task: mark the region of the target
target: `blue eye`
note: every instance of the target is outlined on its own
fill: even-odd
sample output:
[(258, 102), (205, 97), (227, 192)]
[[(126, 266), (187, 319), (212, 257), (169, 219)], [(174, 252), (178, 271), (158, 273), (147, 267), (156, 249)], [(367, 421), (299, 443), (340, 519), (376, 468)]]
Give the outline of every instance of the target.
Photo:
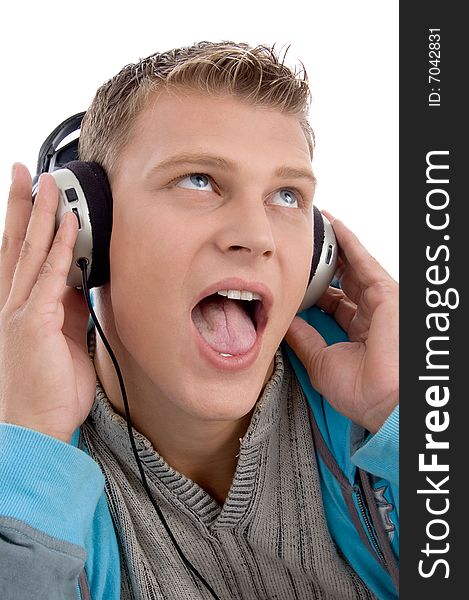
[(197, 190), (209, 191), (213, 191), (209, 178), (205, 175), (196, 173), (187, 176), (180, 180), (176, 185), (181, 188)]
[[(273, 195), (271, 203), (276, 204), (287, 207), (298, 208), (299, 205), (297, 196), (292, 190), (288, 189), (280, 189)], [(278, 200), (275, 199), (278, 198)]]

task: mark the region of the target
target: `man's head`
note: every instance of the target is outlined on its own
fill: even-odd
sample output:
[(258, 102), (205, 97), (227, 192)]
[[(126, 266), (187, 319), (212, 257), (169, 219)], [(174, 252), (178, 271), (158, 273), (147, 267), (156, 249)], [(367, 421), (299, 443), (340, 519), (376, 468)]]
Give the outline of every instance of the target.
[[(128, 371), (144, 392), (178, 407), (182, 411), (203, 419), (233, 420), (248, 413), (272, 371), (273, 357), (301, 301), (307, 284), (312, 252), (312, 206), (314, 179), (311, 168), (312, 132), (306, 121), (309, 96), (305, 72), (301, 78), (291, 71), (265, 46), (251, 49), (244, 45), (202, 43), (196, 46), (153, 56), (129, 66), (100, 88), (83, 122), (80, 140), (80, 159), (100, 162), (108, 173), (113, 196), (113, 224), (110, 250), (111, 282), (98, 291), (99, 303), (120, 340)], [(226, 290), (255, 292), (262, 300), (228, 299)]]

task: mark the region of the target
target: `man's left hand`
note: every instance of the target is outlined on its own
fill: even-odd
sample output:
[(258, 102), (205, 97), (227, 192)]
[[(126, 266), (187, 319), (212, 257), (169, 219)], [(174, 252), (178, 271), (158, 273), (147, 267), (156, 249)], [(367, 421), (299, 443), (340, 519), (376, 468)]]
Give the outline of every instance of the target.
[(328, 345), (318, 331), (299, 317), (295, 317), (284, 338), (307, 369), (313, 387), (326, 398), (335, 409), (372, 433), (379, 429), (399, 401), (399, 285), (376, 260), (371, 256), (357, 238), (341, 221), (322, 211), (332, 224), (339, 247), (336, 275), (341, 286), (341, 290), (330, 286), (317, 303), (319, 307), (332, 316), (347, 333), (349, 341)]

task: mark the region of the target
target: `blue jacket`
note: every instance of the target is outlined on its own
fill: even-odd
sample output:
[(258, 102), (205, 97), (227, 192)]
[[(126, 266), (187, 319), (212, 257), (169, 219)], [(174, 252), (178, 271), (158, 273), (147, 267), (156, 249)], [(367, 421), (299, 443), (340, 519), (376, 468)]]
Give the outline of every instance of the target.
[[(94, 600), (118, 600), (120, 593), (120, 562), (117, 540), (104, 491), (104, 477), (97, 463), (78, 448), (79, 430), (75, 432), (70, 445), (36, 431), (15, 425), (0, 423), (0, 598), (14, 598), (21, 564), (22, 590), (28, 591), (30, 597), (69, 598), (70, 585), (76, 586), (76, 597), (85, 600), (90, 597)], [(331, 534), (340, 551), (363, 580), (379, 599), (385, 600), (398, 597), (392, 578), (396, 579), (398, 543), (398, 408), (394, 411), (377, 434), (364, 437), (364, 431), (336, 412), (312, 386), (304, 368), (292, 351), (284, 345), (309, 402), (326, 517)], [(329, 345), (347, 339), (346, 334), (332, 318), (315, 306), (301, 315), (317, 328)]]
[[(312, 415), (312, 425), (320, 473), (321, 487), (327, 522), (333, 539), (350, 564), (379, 599), (397, 598), (399, 542), (399, 472), (399, 406), (395, 409), (375, 435), (367, 435), (364, 430), (339, 413), (313, 388), (305, 369), (294, 353), (286, 346), (287, 353), (308, 400)], [(347, 335), (331, 317), (317, 307), (313, 307), (300, 315), (319, 331), (328, 345), (348, 340)]]

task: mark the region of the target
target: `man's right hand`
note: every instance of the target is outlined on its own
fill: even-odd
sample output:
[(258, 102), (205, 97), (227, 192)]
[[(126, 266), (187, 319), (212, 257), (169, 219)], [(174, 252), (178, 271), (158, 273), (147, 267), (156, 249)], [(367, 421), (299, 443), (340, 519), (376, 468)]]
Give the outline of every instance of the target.
[(34, 206), (31, 197), (31, 177), (26, 167), (16, 162), (8, 201), (0, 259), (0, 421), (31, 428), (69, 443), (76, 428), (83, 423), (90, 411), (95, 395), (96, 375), (93, 364), (88, 355), (86, 335), (89, 313), (83, 293), (66, 285), (78, 231), (77, 220), (73, 213), (67, 214), (55, 234), (55, 218), (58, 202), (58, 193), (54, 178), (49, 174), (42, 175)]

